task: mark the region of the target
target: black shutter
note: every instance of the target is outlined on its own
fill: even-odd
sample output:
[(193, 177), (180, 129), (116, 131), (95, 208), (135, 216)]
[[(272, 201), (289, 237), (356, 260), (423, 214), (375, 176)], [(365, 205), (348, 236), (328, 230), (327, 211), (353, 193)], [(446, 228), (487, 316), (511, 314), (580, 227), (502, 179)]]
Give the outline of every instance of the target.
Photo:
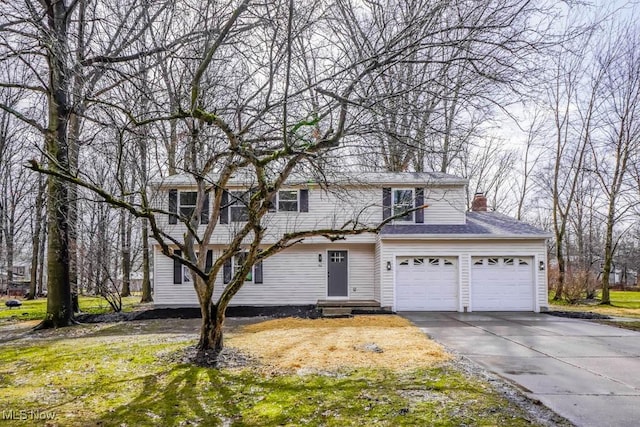
[(391, 217), (391, 211), (392, 213), (391, 205), (392, 201), (391, 200), (391, 188), (383, 188), (382, 202), (383, 204), (383, 220), (385, 220)]
[[(182, 275), (183, 270), (182, 265), (179, 261), (174, 259), (174, 263), (173, 282), (175, 284), (182, 284), (183, 274)], [(174, 250), (174, 254), (178, 256), (181, 256), (181, 251), (179, 250)]]
[[(424, 205), (424, 188), (416, 188), (415, 191), (415, 207), (418, 207)], [(415, 222), (418, 223), (424, 223), (424, 210), (422, 209), (418, 209), (420, 210), (415, 211)]]
[(203, 224), (208, 224), (209, 220), (209, 192), (205, 192), (202, 208), (201, 212), (201, 216), (200, 223)]
[(168, 210), (170, 213), (168, 220), (169, 224), (177, 224), (177, 207), (178, 189), (170, 189), (169, 191)]
[(300, 192), (300, 212), (308, 212), (309, 210), (309, 193), (308, 189), (301, 189)]
[(212, 250), (207, 250), (206, 256), (205, 267), (205, 273), (209, 273), (212, 267), (213, 261), (212, 257), (213, 255)]
[(224, 262), (223, 269), (223, 283), (227, 284), (230, 283), (232, 274), (232, 259), (230, 258)]
[(263, 261), (261, 260), (254, 265), (254, 283), (258, 284), (262, 284), (263, 282)]
[(229, 222), (229, 205), (228, 207), (229, 199), (229, 195), (227, 191), (223, 190), (221, 201), (220, 216), (220, 224), (228, 224)]

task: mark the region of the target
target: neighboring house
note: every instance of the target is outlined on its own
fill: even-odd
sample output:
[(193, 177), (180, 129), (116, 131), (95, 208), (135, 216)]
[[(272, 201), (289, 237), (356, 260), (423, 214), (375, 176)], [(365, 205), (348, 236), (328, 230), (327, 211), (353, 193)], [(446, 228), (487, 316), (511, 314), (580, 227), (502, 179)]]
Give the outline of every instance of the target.
[(30, 276), (30, 265), (26, 264), (15, 264), (12, 269), (13, 273), (13, 277), (11, 282), (9, 284), (7, 270), (4, 268), (0, 268), (0, 293), (10, 296), (22, 296), (29, 290)]
[[(394, 214), (415, 206), (429, 205), (385, 226), (380, 233), (348, 236), (343, 240), (330, 241), (322, 237), (310, 238), (256, 265), (245, 284), (232, 301), (231, 305), (297, 305), (316, 304), (319, 300), (356, 301), (372, 300), (394, 311), (430, 310), (439, 311), (539, 311), (547, 308), (546, 240), (552, 235), (527, 224), (486, 209), (486, 198), (476, 194), (472, 211), (468, 211), (465, 194), (466, 180), (442, 173), (361, 173), (356, 175), (344, 175), (327, 186), (321, 186), (311, 181), (292, 181), (279, 192), (271, 213), (265, 216), (263, 224), (267, 229), (266, 243), (275, 241), (284, 231), (337, 227), (357, 218), (360, 223), (377, 224)], [(163, 255), (156, 244), (154, 250), (155, 304), (159, 306), (197, 306), (197, 298), (189, 275), (184, 267)], [(223, 194), (227, 207), (220, 214), (211, 242), (208, 264), (229, 240), (247, 212), (241, 202), (249, 186), (238, 180), (232, 180)], [(195, 205), (194, 181), (183, 175), (174, 175), (156, 184), (160, 206), (172, 212), (188, 213)], [(242, 259), (241, 253), (221, 271), (216, 284), (215, 298)], [(165, 229), (180, 239), (186, 228), (172, 216), (163, 218)], [(208, 200), (202, 222), (209, 221)]]

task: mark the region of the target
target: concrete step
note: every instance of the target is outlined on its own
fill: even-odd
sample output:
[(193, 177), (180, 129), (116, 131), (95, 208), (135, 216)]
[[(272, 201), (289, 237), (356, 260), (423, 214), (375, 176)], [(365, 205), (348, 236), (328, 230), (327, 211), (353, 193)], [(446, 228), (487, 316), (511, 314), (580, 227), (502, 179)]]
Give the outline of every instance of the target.
[(347, 307), (323, 307), (322, 310), (322, 315), (326, 317), (327, 316), (340, 316), (351, 315), (352, 309), (353, 308)]

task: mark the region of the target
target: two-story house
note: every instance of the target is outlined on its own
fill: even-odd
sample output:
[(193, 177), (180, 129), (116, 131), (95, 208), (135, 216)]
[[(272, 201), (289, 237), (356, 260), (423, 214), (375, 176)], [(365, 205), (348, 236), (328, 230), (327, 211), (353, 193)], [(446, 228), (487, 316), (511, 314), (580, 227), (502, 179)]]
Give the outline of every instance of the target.
[[(353, 301), (372, 300), (393, 311), (539, 311), (547, 307), (546, 241), (551, 235), (530, 225), (488, 210), (485, 197), (476, 194), (472, 209), (468, 210), (465, 193), (466, 180), (442, 173), (361, 173), (344, 175), (325, 186), (310, 180), (292, 180), (280, 190), (262, 224), (267, 230), (266, 243), (275, 242), (285, 231), (338, 228), (349, 222), (376, 224), (409, 208), (427, 205), (394, 220), (377, 234), (361, 234), (334, 241), (321, 237), (310, 238), (256, 265), (231, 305), (300, 305), (315, 304), (320, 300)], [(154, 246), (155, 305), (166, 307), (197, 306), (197, 298), (189, 276), (181, 265), (166, 257)], [(246, 218), (246, 208), (242, 202), (248, 193), (246, 181), (232, 179), (223, 195), (223, 207), (218, 218), (209, 218), (209, 205), (205, 206), (201, 222), (218, 221), (210, 246), (212, 258), (223, 248)], [(171, 212), (187, 214), (195, 207), (194, 181), (187, 176), (175, 175), (156, 183), (160, 205)], [(242, 260), (242, 252), (226, 265), (217, 280), (215, 298)], [(184, 226), (172, 216), (166, 216), (164, 227), (176, 236), (184, 234)]]

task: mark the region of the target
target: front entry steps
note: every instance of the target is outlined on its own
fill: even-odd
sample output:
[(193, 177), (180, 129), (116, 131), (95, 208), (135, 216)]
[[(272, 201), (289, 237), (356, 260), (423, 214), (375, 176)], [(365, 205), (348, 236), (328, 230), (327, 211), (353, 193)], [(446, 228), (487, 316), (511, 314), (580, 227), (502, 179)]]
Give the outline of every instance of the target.
[(381, 307), (379, 302), (372, 300), (318, 300), (317, 307), (323, 317), (350, 317), (355, 314), (392, 314), (393, 312), (386, 307)]

